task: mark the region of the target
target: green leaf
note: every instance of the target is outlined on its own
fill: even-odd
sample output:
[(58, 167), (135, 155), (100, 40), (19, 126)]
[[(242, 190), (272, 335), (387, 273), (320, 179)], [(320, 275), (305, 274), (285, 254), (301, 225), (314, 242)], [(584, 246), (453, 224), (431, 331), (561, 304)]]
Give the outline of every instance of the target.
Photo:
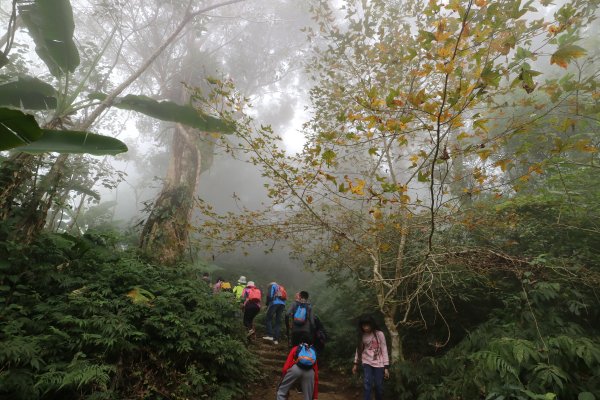
[(418, 174), (418, 181), (421, 182), (428, 182), (429, 180), (430, 179), (428, 174), (421, 171), (419, 171)]
[(46, 64), (53, 75), (58, 76), (68, 71), (73, 72), (79, 64), (80, 60), (77, 48), (73, 40), (74, 24), (72, 9), (69, 0), (36, 0), (31, 3), (27, 3), (19, 6), (19, 11), (23, 21), (36, 45), (36, 53)]
[(0, 150), (5, 150), (24, 145), (38, 140), (42, 135), (42, 131), (34, 117), (17, 110), (13, 110), (5, 108), (0, 108)]
[(569, 44), (560, 47), (551, 57), (550, 64), (556, 64), (564, 68), (566, 68), (571, 60), (584, 56), (586, 54), (586, 50), (579, 46), (571, 44)]
[(582, 392), (578, 394), (578, 400), (596, 400), (596, 398), (593, 393), (589, 392)]
[[(129, 95), (116, 99), (112, 106), (117, 108), (139, 112), (157, 119), (179, 123), (207, 132), (213, 132), (226, 134), (233, 133), (235, 129), (234, 125), (223, 120), (201, 113), (196, 109), (189, 105), (183, 106), (170, 101), (158, 101), (142, 95)], [(106, 95), (99, 93), (94, 93), (87, 96), (92, 99), (104, 100)]]
[(18, 76), (0, 84), (0, 106), (10, 106), (20, 108), (35, 110), (55, 109), (57, 105), (56, 92), (52, 86), (36, 78), (27, 76)]
[(486, 66), (483, 70), (481, 74), (481, 78), (483, 82), (489, 85), (496, 87), (500, 84), (501, 76), (501, 74), (496, 71), (493, 70), (490, 66)]
[(336, 154), (333, 150), (329, 149), (327, 149), (322, 155), (322, 159), (327, 163), (325, 164), (330, 165), (333, 160), (336, 156)]
[(37, 140), (27, 145), (20, 147), (19, 150), (24, 152), (33, 153), (55, 152), (62, 153), (86, 153), (96, 155), (114, 155), (127, 151), (127, 146), (122, 142), (115, 138), (105, 136), (86, 132), (62, 130), (43, 130), (43, 135)]

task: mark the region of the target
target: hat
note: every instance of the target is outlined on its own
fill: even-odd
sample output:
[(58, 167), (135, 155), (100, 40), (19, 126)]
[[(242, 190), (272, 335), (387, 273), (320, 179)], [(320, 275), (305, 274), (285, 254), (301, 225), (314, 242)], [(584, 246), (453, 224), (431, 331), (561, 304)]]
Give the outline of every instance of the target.
[(238, 278), (238, 283), (241, 283), (245, 284), (247, 283), (246, 278), (245, 276), (240, 276), (239, 280)]
[(255, 286), (255, 285), (254, 281), (249, 281), (247, 284), (247, 286)]

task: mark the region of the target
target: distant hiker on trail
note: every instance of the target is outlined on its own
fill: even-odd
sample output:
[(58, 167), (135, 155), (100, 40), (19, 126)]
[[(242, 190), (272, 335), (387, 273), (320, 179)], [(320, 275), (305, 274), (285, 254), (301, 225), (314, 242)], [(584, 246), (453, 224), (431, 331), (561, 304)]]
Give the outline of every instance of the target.
[(233, 288), (233, 292), (237, 299), (241, 299), (243, 291), (246, 286), (247, 281), (245, 276), (241, 276), (238, 280), (237, 285)]
[(300, 387), (301, 385), (304, 400), (313, 400), (318, 399), (318, 368), (316, 352), (309, 343), (309, 337), (305, 335), (299, 338), (300, 344), (291, 349), (282, 370), (282, 378), (278, 388), (276, 400), (286, 400), (289, 392), (294, 383), (300, 380)]
[[(285, 310), (285, 306), (287, 298), (287, 292), (283, 286), (275, 282), (271, 282), (267, 291), (266, 306), (267, 304), (266, 325), (266, 331), (267, 335), (262, 339), (274, 341), (272, 342), (277, 345), (280, 337), (281, 325), (281, 317)], [(273, 317), (274, 319), (274, 327), (273, 324)]]
[(221, 285), (223, 281), (223, 279), (224, 278), (220, 277), (216, 280), (218, 281), (213, 285), (213, 294), (219, 293), (221, 289)]
[(260, 300), (261, 302), (262, 295), (261, 291), (255, 285), (253, 281), (249, 281), (246, 287), (243, 292), (242, 297), (243, 305), (242, 305), (244, 313), (243, 316), (243, 322), (248, 331), (247, 337), (249, 338), (253, 336), (255, 331), (253, 320), (259, 312), (261, 307)]
[(232, 293), (232, 287), (230, 282), (228, 281), (223, 281), (221, 284), (220, 290), (221, 292), (225, 292)]
[(312, 307), (308, 300), (309, 296), (308, 292), (304, 291), (299, 292), (298, 300), (294, 302), (286, 316), (286, 322), (288, 329), (291, 327), (291, 338), (290, 345), (293, 346), (300, 344), (303, 335), (307, 335), (309, 341), (312, 345), (312, 338), (313, 330), (315, 325)]
[(210, 285), (210, 277), (208, 272), (204, 272), (202, 276), (202, 281), (206, 283), (208, 285)]
[(375, 389), (375, 396), (376, 400), (383, 400), (383, 380), (389, 378), (389, 360), (385, 336), (379, 328), (372, 316), (364, 316), (359, 320), (358, 327), (358, 341), (352, 373), (356, 374), (358, 370), (358, 366), (362, 365), (364, 373), (364, 400), (370, 400), (373, 385)]

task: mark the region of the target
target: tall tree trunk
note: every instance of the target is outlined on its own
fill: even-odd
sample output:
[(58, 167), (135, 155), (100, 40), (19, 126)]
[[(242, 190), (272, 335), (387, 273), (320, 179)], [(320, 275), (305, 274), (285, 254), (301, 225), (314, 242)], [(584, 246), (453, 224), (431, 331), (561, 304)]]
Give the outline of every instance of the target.
[(59, 190), (59, 185), (63, 178), (65, 170), (65, 165), (69, 155), (67, 154), (60, 154), (50, 170), (42, 179), (40, 183), (32, 194), (22, 208), (22, 212), (15, 224), (15, 228), (11, 236), (14, 239), (18, 239), (28, 244), (43, 228), (46, 223), (47, 217), (53, 201)]
[(31, 180), (36, 164), (37, 157), (33, 155), (24, 153), (17, 153), (12, 155), (9, 159), (3, 162), (0, 171), (0, 221), (4, 221), (12, 214), (14, 202), (23, 189)]
[(154, 260), (162, 264), (172, 265), (181, 259), (189, 244), (189, 223), (194, 207), (194, 198), (197, 188), (201, 171), (201, 158), (198, 140), (198, 133), (179, 124), (178, 124), (173, 138), (172, 151), (168, 170), (164, 185), (153, 206), (141, 234), (141, 248)]

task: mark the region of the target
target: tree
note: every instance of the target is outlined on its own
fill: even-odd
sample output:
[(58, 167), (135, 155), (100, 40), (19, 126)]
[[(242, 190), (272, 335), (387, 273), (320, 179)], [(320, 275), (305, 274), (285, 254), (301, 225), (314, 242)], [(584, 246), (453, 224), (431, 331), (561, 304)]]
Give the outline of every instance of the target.
[[(73, 30), (71, 7), (68, 0), (55, 0), (51, 2), (38, 1), (22, 7), (20, 11), (37, 45), (38, 54), (47, 65), (50, 71), (59, 81), (64, 89), (51, 123), (61, 125), (66, 121), (68, 116), (83, 106), (74, 107), (74, 103), (79, 97), (93, 68), (103, 54), (98, 54), (87, 74), (73, 91), (69, 91), (70, 74), (74, 72), (79, 62), (79, 55), (72, 38)], [(22, 206), (23, 214), (16, 220), (17, 232), (27, 240), (36, 235), (43, 227), (46, 221), (46, 217), (64, 174), (64, 167), (68, 157), (67, 153), (73, 151), (72, 146), (62, 150), (66, 153), (58, 157), (33, 193)], [(185, 14), (175, 27), (173, 31), (129, 76), (98, 103), (87, 103), (82, 107), (96, 106), (92, 112), (75, 125), (78, 130), (85, 131), (96, 121), (101, 114), (115, 103), (128, 105), (126, 100), (118, 99), (119, 95), (144, 73), (169, 45), (175, 41), (183, 29), (199, 15), (214, 9), (239, 2), (244, 0), (230, 0), (195, 9), (188, 3)], [(10, 162), (4, 162), (0, 176), (8, 183), (0, 196), (3, 203), (12, 206), (18, 190), (31, 181), (33, 161), (30, 157), (17, 155)], [(142, 111), (152, 107), (152, 112), (164, 115), (166, 111), (172, 111), (175, 105), (170, 103), (162, 104), (152, 103), (149, 108), (148, 101), (142, 101)], [(66, 29), (56, 29), (57, 12), (63, 17), (67, 17)], [(178, 120), (182, 105), (177, 113), (169, 117)], [(201, 115), (195, 119), (203, 121), (211, 118)], [(47, 43), (62, 43), (56, 49)], [(185, 114), (182, 123), (189, 123), (189, 118)], [(85, 142), (89, 135), (78, 135)], [(182, 114), (190, 113), (191, 109), (185, 109)], [(40, 95), (47, 95), (47, 87)], [(49, 151), (48, 147), (41, 151)]]
[[(453, 226), (472, 223), (464, 218), (462, 197), (511, 194), (514, 189), (502, 176), (509, 163), (518, 164), (519, 160), (494, 157), (509, 140), (540, 128), (543, 119), (577, 91), (564, 86), (555, 101), (547, 103), (545, 97), (519, 96), (513, 109), (503, 104), (510, 94), (549, 90), (558, 82), (551, 75), (545, 83), (543, 73), (533, 70), (528, 61), (543, 57), (546, 72), (554, 63), (563, 68), (586, 53), (578, 44), (580, 28), (594, 19), (595, 3), (573, 0), (560, 7), (550, 20), (532, 18), (536, 10), (548, 2), (496, 1), (474, 0), (442, 2), (345, 1), (339, 13), (322, 0), (313, 7), (319, 28), (307, 32), (317, 52), (308, 69), (317, 84), (311, 92), (315, 116), (306, 126), (309, 137), (303, 153), (295, 157), (287, 157), (269, 129), (255, 129), (255, 137), (243, 129), (244, 148), (273, 183), (267, 188), (275, 206), (264, 217), (270, 219), (263, 230), (241, 226), (259, 217), (242, 218), (235, 231), (226, 239), (241, 240), (252, 234), (270, 238), (288, 236), (300, 243), (296, 249), (326, 256), (327, 265), (354, 272), (363, 284), (372, 288), (391, 337), (392, 359), (403, 360), (402, 330), (420, 321), (420, 310), (425, 304), (439, 310), (439, 302), (447, 300), (445, 287), (460, 277), (445, 267), (449, 257), (470, 257), (470, 264), (490, 255), (490, 249), (472, 249), (466, 253), (461, 243), (444, 244), (438, 239)], [(519, 179), (523, 182), (537, 172), (535, 166)], [(538, 110), (538, 115), (529, 114), (520, 101)], [(285, 222), (274, 223), (285, 214)], [(275, 209), (282, 215), (274, 219)], [(210, 220), (206, 225), (219, 226)], [(512, 258), (499, 255), (508, 262)]]

